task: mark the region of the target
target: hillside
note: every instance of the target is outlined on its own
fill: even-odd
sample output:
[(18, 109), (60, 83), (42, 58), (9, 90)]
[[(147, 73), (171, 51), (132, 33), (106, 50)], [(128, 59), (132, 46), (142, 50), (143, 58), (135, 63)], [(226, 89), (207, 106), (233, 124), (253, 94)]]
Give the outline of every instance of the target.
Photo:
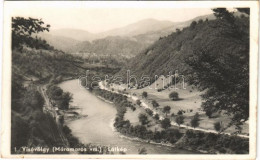
[[(149, 85), (155, 81), (161, 75), (168, 76), (170, 71), (172, 75), (178, 70), (177, 80), (183, 80), (190, 85), (195, 85), (199, 91), (205, 91), (201, 95), (200, 99), (202, 99), (201, 108), (210, 119), (213, 113), (228, 115), (231, 118), (230, 125), (235, 125), (241, 133), (241, 126), (249, 117), (249, 17), (243, 14), (239, 16), (221, 8), (219, 9), (214, 9), (217, 19), (204, 21), (202, 20), (192, 22), (189, 27), (183, 28), (183, 30), (178, 30), (170, 35), (159, 40), (131, 60), (128, 66), (122, 69), (117, 75), (123, 78), (125, 83), (127, 79), (127, 70), (130, 70), (130, 75), (138, 78), (136, 82), (133, 77), (130, 86), (137, 82), (139, 89)], [(162, 95), (161, 90), (157, 90), (156, 94)], [(185, 99), (179, 102), (185, 102)], [(173, 82), (176, 82), (174, 77)]]
[(54, 35), (50, 33), (40, 33), (39, 36), (43, 39), (47, 41), (50, 45), (55, 47), (56, 49), (61, 50), (66, 52), (67, 51), (71, 49), (71, 47), (76, 45), (81, 42), (81, 41), (68, 37), (67, 37), (60, 35)]
[(190, 25), (192, 21), (197, 21), (201, 19), (204, 20), (209, 19), (207, 20), (211, 20), (215, 19), (215, 16), (213, 14), (209, 14), (211, 15), (200, 16), (190, 20), (182, 22), (177, 22), (168, 27), (164, 28), (160, 30), (154, 31), (150, 31), (146, 33), (137, 35), (133, 37), (135, 38), (139, 41), (144, 43), (151, 44), (158, 40), (159, 38), (167, 36), (171, 34), (171, 33), (176, 31), (176, 29), (182, 29)]
[[(224, 52), (222, 53), (230, 52), (231, 48), (235, 48), (239, 46), (238, 38), (230, 35), (232, 33), (228, 33), (227, 26), (222, 26), (218, 24), (220, 20), (199, 20), (188, 26), (163, 38), (162, 38), (151, 45), (145, 50), (132, 59), (127, 67), (122, 69), (117, 75), (126, 75), (126, 69), (130, 69), (132, 74), (137, 75), (135, 76), (140, 77), (143, 75), (147, 75), (154, 79), (154, 75), (168, 75), (170, 71), (173, 73), (178, 69), (179, 74), (188, 74), (189, 66), (186, 62), (187, 59), (194, 54), (195, 51), (204, 48), (208, 48), (208, 54), (216, 54), (216, 56), (221, 56), (219, 52), (216, 51), (220, 50)], [(241, 27), (247, 27), (247, 18), (239, 18), (235, 18)]]
[(128, 37), (110, 36), (103, 39), (101, 39), (95, 40), (91, 42), (87, 41), (81, 42), (79, 43), (67, 50), (67, 52), (71, 53), (80, 52), (85, 54), (86, 55), (92, 55), (94, 54), (98, 56), (117, 56), (122, 57), (131, 58), (136, 55), (149, 45), (137, 41), (133, 38)]

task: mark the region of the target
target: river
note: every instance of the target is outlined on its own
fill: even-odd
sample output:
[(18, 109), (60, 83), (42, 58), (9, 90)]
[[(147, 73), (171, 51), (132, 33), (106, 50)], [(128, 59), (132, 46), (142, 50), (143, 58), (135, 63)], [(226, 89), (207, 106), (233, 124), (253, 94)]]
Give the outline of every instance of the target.
[(80, 142), (87, 144), (89, 143), (93, 144), (98, 145), (123, 148), (127, 149), (126, 154), (138, 154), (138, 149), (144, 147), (147, 151), (148, 154), (195, 154), (196, 152), (178, 149), (166, 146), (159, 145), (136, 141), (125, 138), (119, 133), (114, 130), (113, 125), (113, 121), (116, 115), (116, 109), (112, 104), (105, 102), (92, 94), (85, 89), (79, 86), (78, 80), (70, 80), (64, 82), (59, 85), (64, 91), (69, 92), (73, 95), (73, 100), (72, 105), (81, 108), (81, 114), (88, 115), (87, 118), (83, 118), (72, 121), (67, 122), (68, 127), (72, 130), (72, 134), (80, 140)]

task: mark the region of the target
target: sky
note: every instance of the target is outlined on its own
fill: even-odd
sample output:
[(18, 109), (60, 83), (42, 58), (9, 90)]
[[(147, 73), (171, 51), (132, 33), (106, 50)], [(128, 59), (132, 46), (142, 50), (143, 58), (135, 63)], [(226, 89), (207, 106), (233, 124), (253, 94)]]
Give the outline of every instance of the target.
[(14, 16), (23, 16), (28, 17), (41, 18), (46, 23), (51, 25), (51, 29), (71, 28), (76, 29), (80, 29), (88, 31), (92, 33), (96, 33), (103, 32), (108, 30), (125, 26), (129, 24), (134, 23), (141, 20), (150, 18), (160, 20), (168, 20), (174, 22), (179, 22), (189, 20), (198, 16), (205, 15), (213, 13), (210, 8), (196, 8), (198, 9), (190, 8), (183, 9), (181, 8), (86, 8), (82, 7), (78, 8), (69, 7), (71, 8), (39, 7), (30, 8), (21, 8), (15, 9)]

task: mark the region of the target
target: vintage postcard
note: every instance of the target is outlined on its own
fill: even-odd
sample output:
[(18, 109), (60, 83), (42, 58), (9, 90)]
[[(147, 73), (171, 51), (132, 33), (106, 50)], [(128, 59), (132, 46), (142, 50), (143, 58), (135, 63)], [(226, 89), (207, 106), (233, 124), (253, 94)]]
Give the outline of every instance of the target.
[(257, 94), (258, 58), (258, 20), (259, 10), (257, 1), (145, 1), (77, 1), (64, 2), (42, 1), (5, 1), (4, 6), (3, 75), (1, 134), (1, 157), (8, 158), (85, 158), (138, 159), (142, 158), (159, 159), (256, 159)]

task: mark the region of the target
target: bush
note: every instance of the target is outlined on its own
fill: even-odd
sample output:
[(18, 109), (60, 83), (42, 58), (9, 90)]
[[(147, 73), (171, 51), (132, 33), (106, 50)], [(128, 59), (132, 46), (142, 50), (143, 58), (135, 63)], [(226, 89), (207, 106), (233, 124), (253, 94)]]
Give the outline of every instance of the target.
[(167, 114), (166, 115), (166, 117), (168, 113), (169, 115), (171, 108), (170, 106), (165, 106), (163, 109), (163, 113)]
[(194, 29), (197, 24), (197, 23), (198, 22), (194, 21), (190, 24), (190, 28), (193, 29)]
[(222, 131), (221, 130), (221, 123), (219, 122), (215, 122), (214, 125), (215, 130), (218, 132)]
[(181, 110), (180, 109), (177, 113), (177, 115), (183, 115), (183, 111)]
[(152, 104), (154, 108), (158, 108), (159, 106), (159, 105), (156, 100), (152, 100)]
[(144, 98), (147, 98), (148, 97), (148, 93), (144, 91), (142, 94), (143, 99)]
[(169, 94), (169, 98), (172, 100), (178, 100), (179, 98), (179, 96), (177, 92), (174, 91)]

